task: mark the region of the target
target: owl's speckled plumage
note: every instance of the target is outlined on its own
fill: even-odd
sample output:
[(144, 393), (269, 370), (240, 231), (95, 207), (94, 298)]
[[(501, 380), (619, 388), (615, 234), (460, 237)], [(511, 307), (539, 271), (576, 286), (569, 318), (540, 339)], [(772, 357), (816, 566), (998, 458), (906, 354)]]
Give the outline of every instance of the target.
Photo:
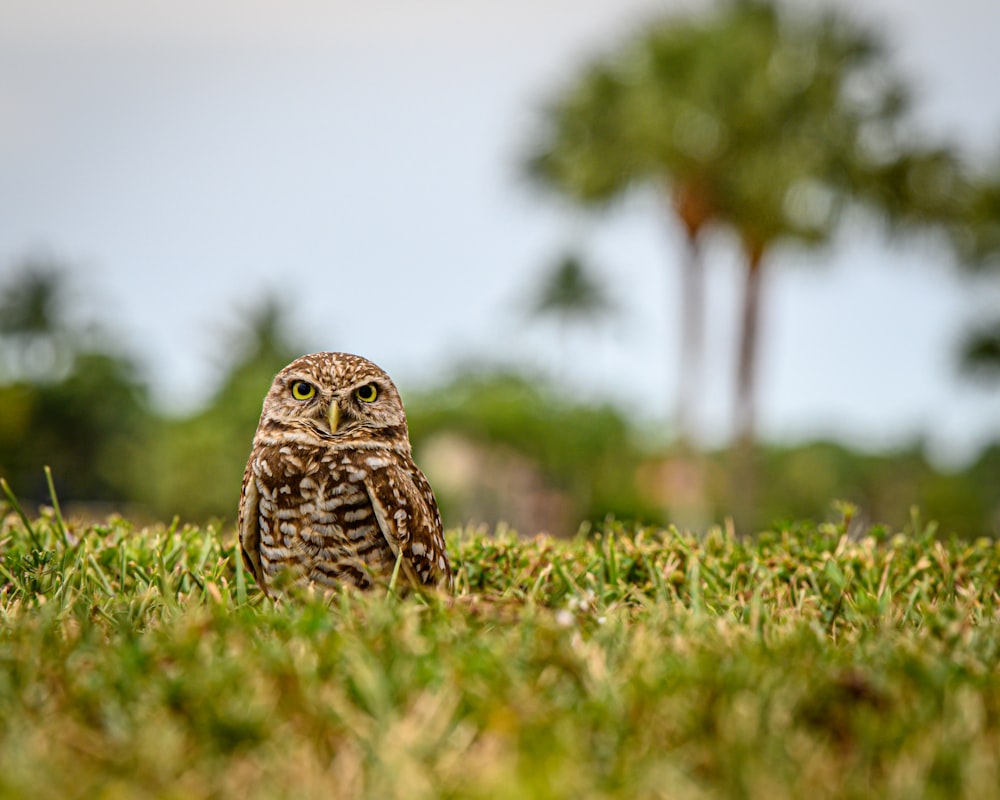
[(404, 411), (396, 386), (382, 369), (362, 357), (343, 353), (315, 353), (297, 359), (277, 374), (265, 400), (244, 476), (239, 511), (239, 535), (244, 562), (266, 594), (288, 579), (326, 589), (349, 585), (362, 588), (388, 582), (399, 557), (403, 577), (416, 584), (451, 586), (451, 575), (438, 508), (430, 484), (413, 461)]

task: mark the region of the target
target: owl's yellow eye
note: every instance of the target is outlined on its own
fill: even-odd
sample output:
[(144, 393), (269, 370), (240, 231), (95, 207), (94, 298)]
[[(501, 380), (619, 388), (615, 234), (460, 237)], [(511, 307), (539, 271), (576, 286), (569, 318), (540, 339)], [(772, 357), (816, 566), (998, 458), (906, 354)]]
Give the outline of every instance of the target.
[(363, 402), (368, 403), (374, 402), (378, 395), (377, 387), (373, 384), (367, 384), (357, 389), (355, 393), (356, 397)]
[(292, 396), (297, 400), (303, 401), (312, 398), (316, 393), (316, 387), (305, 381), (295, 381), (292, 385), (291, 390)]

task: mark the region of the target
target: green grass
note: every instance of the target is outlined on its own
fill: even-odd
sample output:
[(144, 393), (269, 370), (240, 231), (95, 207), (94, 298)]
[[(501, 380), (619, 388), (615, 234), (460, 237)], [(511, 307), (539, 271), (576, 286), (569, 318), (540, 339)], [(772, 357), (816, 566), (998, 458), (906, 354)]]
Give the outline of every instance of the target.
[(668, 531), (610, 529), (585, 541), (521, 540), (507, 533), (453, 532), (449, 543), (459, 583), (456, 598), (343, 594), (329, 605), (307, 600), (277, 606), (263, 599), (240, 569), (231, 529), (170, 527), (136, 530), (124, 519), (86, 526), (66, 524), (55, 509), (32, 521), (10, 512), (0, 524), (0, 797), (353, 798), (669, 798), (1000, 797), (999, 548), (993, 541), (941, 541), (917, 520), (898, 534), (877, 527), (855, 535), (850, 523), (789, 526), (743, 541), (714, 529), (701, 538)]

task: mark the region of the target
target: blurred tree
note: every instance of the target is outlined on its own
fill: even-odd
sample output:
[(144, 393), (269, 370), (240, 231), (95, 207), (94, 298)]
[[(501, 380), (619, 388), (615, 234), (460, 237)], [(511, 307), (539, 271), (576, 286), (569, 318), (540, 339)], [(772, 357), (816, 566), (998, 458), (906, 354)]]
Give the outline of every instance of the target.
[(800, 16), (760, 0), (742, 0), (729, 4), (717, 20), (718, 45), (728, 41), (726, 60), (712, 74), (717, 96), (728, 96), (727, 105), (711, 107), (735, 143), (718, 156), (723, 167), (718, 196), (721, 217), (737, 233), (743, 253), (746, 277), (740, 323), (734, 425), (738, 442), (749, 443), (754, 440), (754, 408), (763, 270), (771, 250), (784, 242), (812, 246), (828, 242), (845, 204), (855, 202), (878, 214), (892, 229), (945, 222), (953, 211), (959, 174), (957, 159), (946, 149), (925, 150), (908, 144), (913, 136), (907, 125), (907, 93), (902, 83), (891, 75), (884, 46), (876, 35), (836, 15)]
[[(527, 536), (543, 529), (573, 534), (581, 519), (599, 524), (609, 516), (648, 523), (675, 522), (683, 487), (665, 485), (659, 472), (673, 464), (676, 452), (649, 453), (641, 428), (618, 409), (584, 404), (561, 395), (543, 381), (526, 375), (465, 370), (448, 382), (405, 398), (417, 460), (433, 482), (448, 527), (475, 522), (508, 522)], [(757, 450), (758, 493), (744, 523), (750, 531), (764, 531), (780, 520), (824, 519), (835, 498), (857, 503), (862, 520), (902, 529), (916, 504), (927, 518), (939, 521), (941, 535), (1000, 536), (1000, 445), (993, 445), (965, 468), (943, 471), (932, 465), (921, 442), (893, 452), (863, 452), (832, 442), (809, 442), (788, 446), (761, 445)], [(729, 469), (733, 454), (727, 449), (703, 453), (707, 520), (695, 532), (733, 517), (733, 505)], [(562, 518), (561, 529), (551, 521)]]
[[(462, 524), (470, 520), (519, 524), (521, 519), (530, 518), (530, 524), (521, 533), (537, 533), (540, 518), (552, 519), (551, 505), (562, 510), (562, 527), (549, 527), (552, 533), (574, 533), (581, 520), (599, 520), (611, 513), (627, 519), (661, 520), (659, 509), (639, 496), (633, 472), (642, 458), (634, 428), (621, 413), (608, 405), (588, 406), (560, 395), (541, 379), (511, 373), (464, 370), (442, 386), (405, 398), (410, 431), (418, 460), (434, 485), (447, 524)], [(531, 495), (530, 513), (516, 513)], [(527, 474), (528, 480), (518, 482), (517, 473)]]
[(575, 322), (585, 323), (594, 321), (612, 314), (615, 308), (606, 290), (590, 272), (578, 256), (571, 254), (561, 258), (544, 278), (538, 289), (531, 311), (536, 317), (554, 316), (564, 324)]
[(846, 201), (857, 201), (877, 210), (892, 225), (945, 221), (952, 208), (958, 173), (957, 162), (948, 151), (914, 148), (916, 139), (906, 127), (906, 91), (889, 70), (884, 47), (875, 35), (837, 16), (797, 15), (766, 0), (727, 0), (703, 18), (668, 18), (612, 56), (586, 68), (581, 78), (549, 109), (540, 145), (530, 164), (532, 174), (569, 197), (582, 202), (608, 201), (641, 182), (667, 194), (688, 241), (682, 311), (685, 316), (679, 421), (684, 437), (693, 380), (690, 374), (700, 344), (701, 280), (697, 246), (709, 225), (723, 225), (736, 233), (744, 253), (746, 277), (740, 334), (735, 414), (737, 439), (752, 442), (754, 427), (754, 392), (762, 271), (768, 254), (782, 241), (814, 245), (827, 241)]
[(0, 293), (0, 333), (6, 335), (52, 336), (63, 326), (61, 287), (64, 277), (60, 269), (50, 262), (42, 262), (31, 259), (22, 264), (17, 275)]
[[(833, 442), (811, 442), (788, 447), (761, 446), (758, 461), (760, 476), (750, 528), (759, 532), (781, 520), (823, 517), (832, 497), (856, 503), (863, 521), (886, 524), (897, 530), (906, 526), (916, 505), (925, 519), (938, 521), (941, 536), (957, 535), (970, 538), (1000, 535), (1000, 499), (995, 488), (1000, 484), (1000, 448), (996, 444), (982, 453), (976, 461), (961, 469), (939, 470), (928, 459), (923, 445), (918, 442), (895, 451), (878, 453), (858, 451)], [(716, 519), (731, 513), (721, 465), (729, 458), (724, 452), (710, 456), (716, 465), (712, 497)]]
[(963, 197), (964, 201), (951, 229), (952, 240), (963, 264), (973, 270), (1000, 269), (1000, 159), (990, 169), (969, 179)]
[(220, 370), (215, 391), (203, 409), (188, 417), (166, 420), (161, 423), (153, 448), (149, 472), (136, 476), (135, 493), (160, 516), (180, 514), (189, 519), (230, 518), (235, 515), (243, 471), (260, 414), (263, 398), (276, 373), (304, 351), (294, 344), (285, 327), (286, 310), (279, 302), (269, 298), (245, 314), (246, 322), (225, 348), (232, 361)]
[(4, 364), (0, 379), (0, 474), (7, 478), (15, 492), (25, 501), (45, 502), (49, 495), (42, 467), (51, 465), (60, 498), (65, 501), (112, 501), (125, 499), (151, 425), (148, 391), (132, 359), (116, 353), (98, 329), (83, 330), (68, 319), (68, 283), (65, 273), (55, 262), (30, 260), (23, 263), (0, 293), (0, 363)]
[[(1000, 278), (1000, 163), (989, 173), (970, 180), (961, 214), (952, 227), (952, 241), (961, 260), (976, 277), (994, 276)], [(962, 366), (967, 373), (983, 379), (1000, 380), (1000, 316), (969, 333), (962, 349)]]
[(3, 357), (0, 361), (0, 376), (7, 381), (30, 377), (49, 382), (68, 368), (72, 358), (72, 341), (66, 318), (66, 277), (62, 268), (50, 259), (28, 258), (16, 267), (12, 277), (0, 293), (0, 333)]
[[(580, 203), (603, 206), (642, 183), (663, 194), (686, 243), (682, 272), (681, 323), (681, 365), (677, 404), (674, 415), (678, 437), (685, 440), (690, 432), (692, 409), (697, 400), (702, 347), (704, 293), (700, 246), (703, 234), (716, 218), (714, 141), (713, 121), (696, 115), (687, 93), (695, 91), (704, 42), (698, 25), (679, 21), (664, 27), (655, 48), (636, 47), (623, 58), (594, 63), (548, 110), (539, 142), (527, 165), (531, 177)], [(650, 94), (658, 95), (655, 102), (648, 102)]]
[[(614, 316), (617, 309), (607, 290), (591, 272), (581, 258), (574, 254), (567, 254), (556, 262), (537, 287), (529, 311), (534, 318), (552, 318), (557, 320), (564, 341), (572, 324), (592, 329), (599, 323)], [(563, 341), (563, 351), (567, 350)]]
[(968, 373), (994, 380), (1000, 379), (1000, 318), (991, 325), (983, 327), (969, 334), (964, 345), (962, 355), (962, 365)]

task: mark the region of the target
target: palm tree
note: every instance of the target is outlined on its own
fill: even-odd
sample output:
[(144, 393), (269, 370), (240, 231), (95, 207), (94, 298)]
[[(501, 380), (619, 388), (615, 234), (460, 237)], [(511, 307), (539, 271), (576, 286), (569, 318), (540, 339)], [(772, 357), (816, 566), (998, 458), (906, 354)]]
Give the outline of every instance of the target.
[(683, 94), (695, 84), (704, 49), (698, 27), (689, 21), (659, 29), (656, 34), (630, 50), (631, 58), (600, 61), (587, 68), (581, 78), (548, 110), (540, 141), (528, 162), (529, 172), (536, 180), (585, 205), (604, 206), (640, 184), (650, 185), (665, 199), (665, 206), (684, 234), (685, 248), (682, 271), (681, 322), (681, 370), (675, 422), (680, 440), (688, 439), (701, 359), (704, 297), (701, 243), (704, 233), (716, 217), (714, 191), (714, 145), (702, 129), (712, 124), (691, 114), (692, 105)]
[(52, 380), (64, 373), (72, 360), (74, 336), (70, 333), (66, 319), (66, 277), (63, 269), (54, 262), (29, 257), (21, 262), (6, 286), (0, 289), (0, 355), (5, 356), (0, 362), (0, 375), (8, 373), (7, 377), (22, 378), (28, 376), (42, 380)]
[[(977, 177), (969, 182), (960, 214), (951, 227), (951, 238), (962, 263), (976, 273), (991, 272), (1000, 278), (1000, 163), (992, 173)], [(967, 335), (961, 353), (963, 370), (968, 374), (983, 379), (1000, 380), (1000, 316), (981, 324)]]
[(583, 323), (592, 322), (613, 312), (614, 306), (605, 288), (592, 274), (578, 254), (567, 254), (558, 260), (539, 286), (530, 311), (536, 317), (555, 316), (563, 325), (574, 321)]
[(1000, 318), (989, 325), (983, 326), (967, 335), (962, 351), (962, 365), (967, 373), (986, 379), (996, 380), (1000, 378)]
[(738, 366), (736, 414), (737, 441), (750, 443), (754, 435), (754, 392), (762, 273), (768, 254), (783, 241), (815, 246), (828, 241), (845, 206), (856, 203), (880, 218), (890, 232), (948, 225), (956, 215), (965, 177), (958, 159), (950, 148), (919, 146), (908, 112), (907, 93), (901, 81), (891, 75), (884, 45), (876, 35), (832, 14), (813, 19), (781, 15), (768, 2), (738, 2), (735, 7), (754, 20), (760, 43), (767, 43), (756, 64), (746, 63), (748, 79), (733, 112), (741, 121), (743, 147), (725, 171), (727, 179), (722, 194), (725, 220), (737, 231), (743, 248), (746, 276)]
[[(537, 318), (552, 317), (557, 321), (564, 340), (572, 323), (591, 326), (615, 314), (616, 308), (605, 287), (594, 275), (578, 255), (570, 253), (560, 258), (545, 275), (535, 290), (535, 296), (529, 308), (531, 316)], [(565, 352), (565, 340), (562, 347)]]
[(738, 236), (745, 265), (745, 282), (739, 330), (734, 425), (737, 441), (747, 444), (754, 439), (755, 391), (763, 274), (769, 253), (780, 242), (817, 245), (829, 239), (840, 207), (856, 188), (844, 176), (862, 174), (860, 139), (869, 112), (848, 98), (845, 89), (851, 80), (871, 79), (871, 71), (877, 71), (884, 87), (871, 102), (874, 115), (896, 107), (897, 88), (886, 80), (882, 49), (872, 36), (832, 17), (791, 20), (770, 3), (745, 0), (730, 4), (718, 23), (719, 38), (730, 42), (729, 63), (716, 71), (717, 94), (738, 74), (739, 80), (729, 85), (726, 123), (737, 143), (721, 155), (723, 181), (719, 189), (720, 214)]
[[(773, 248), (784, 241), (815, 246), (828, 240), (845, 204), (857, 200), (877, 209), (892, 225), (942, 219), (949, 207), (956, 162), (947, 150), (907, 150), (906, 93), (888, 68), (885, 50), (877, 37), (837, 16), (794, 16), (767, 0), (727, 0), (702, 19), (667, 19), (610, 57), (586, 69), (582, 78), (549, 112), (542, 144), (532, 163), (534, 175), (579, 201), (606, 201), (643, 182), (665, 193), (688, 239), (683, 315), (684, 369), (689, 369), (700, 341), (701, 281), (698, 248), (705, 231), (714, 224), (736, 232), (747, 267), (741, 317), (735, 414), (737, 440), (753, 441), (757, 346), (764, 267)], [(915, 191), (913, 179), (931, 175), (934, 192)]]

